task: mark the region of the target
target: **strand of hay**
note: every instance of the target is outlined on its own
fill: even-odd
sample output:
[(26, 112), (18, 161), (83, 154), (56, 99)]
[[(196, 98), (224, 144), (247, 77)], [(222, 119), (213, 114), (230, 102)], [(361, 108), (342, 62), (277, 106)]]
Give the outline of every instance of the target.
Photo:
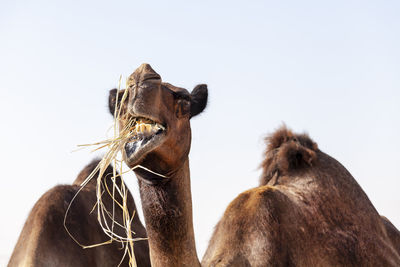
[[(127, 205), (128, 196), (129, 192), (125, 185), (122, 174), (129, 172), (137, 168), (141, 168), (152, 173), (165, 178), (167, 177), (140, 165), (135, 166), (127, 171), (123, 171), (121, 152), (126, 141), (134, 135), (132, 130), (135, 124), (135, 119), (129, 118), (121, 118), (122, 104), (120, 107), (115, 109), (114, 114), (113, 138), (90, 144), (79, 145), (80, 148), (96, 146), (95, 151), (106, 148), (107, 150), (105, 154), (99, 163), (89, 176), (84, 180), (69, 204), (64, 217), (64, 228), (73, 240), (84, 249), (96, 247), (112, 243), (113, 241), (121, 243), (124, 250), (123, 256), (118, 266), (122, 263), (127, 254), (129, 258), (129, 266), (133, 267), (137, 267), (134, 251), (134, 241), (145, 240), (148, 238), (134, 238), (135, 233), (131, 227), (132, 222), (135, 215), (135, 210), (129, 212)], [(100, 243), (89, 245), (83, 245), (71, 234), (66, 225), (67, 216), (74, 200), (81, 191), (97, 173), (98, 172), (96, 187), (96, 196), (97, 200), (91, 212), (97, 208), (97, 219), (102, 230), (110, 239)], [(114, 166), (113, 171), (113, 176), (110, 178), (113, 183), (112, 190), (108, 187), (107, 183), (102, 183), (102, 178), (106, 169), (111, 164)], [(107, 210), (102, 201), (103, 194), (107, 194), (113, 199), (112, 207), (112, 211)], [(117, 208), (122, 211), (123, 222), (118, 222), (114, 219)], [(114, 229), (116, 225), (124, 229), (125, 237), (115, 233)], [(128, 95), (128, 89), (125, 89), (124, 93), (121, 99), (120, 103), (124, 103)], [(127, 121), (123, 129), (120, 129), (120, 121), (123, 119)], [(121, 197), (122, 203), (115, 198), (116, 194)], [(118, 91), (120, 88), (122, 76), (119, 80)], [(117, 178), (120, 178), (120, 187), (117, 182)], [(118, 102), (118, 94), (116, 94), (116, 105)], [(120, 171), (117, 175), (117, 167)], [(112, 222), (110, 226), (108, 220)]]

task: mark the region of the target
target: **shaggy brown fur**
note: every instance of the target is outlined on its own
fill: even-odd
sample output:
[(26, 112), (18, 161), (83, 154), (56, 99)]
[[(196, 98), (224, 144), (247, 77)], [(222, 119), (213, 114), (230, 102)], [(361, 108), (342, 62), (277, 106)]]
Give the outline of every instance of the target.
[[(21, 233), (10, 260), (8, 266), (91, 266), (117, 266), (121, 260), (124, 252), (121, 248), (121, 244), (115, 242), (111, 244), (89, 249), (83, 249), (70, 238), (63, 225), (64, 216), (68, 206), (81, 184), (97, 165), (99, 161), (95, 160), (84, 168), (72, 185), (59, 185), (46, 192), (37, 202), (30, 213)], [(100, 243), (109, 239), (103, 232), (97, 221), (97, 211), (90, 213), (96, 201), (96, 175), (80, 193), (72, 205), (67, 220), (67, 227), (76, 239), (83, 245), (90, 245)], [(150, 266), (148, 245), (147, 241), (137, 241), (135, 245), (135, 254), (139, 266)], [(132, 228), (136, 233), (135, 237), (146, 237), (146, 232), (137, 214), (132, 223)], [(108, 167), (103, 177), (103, 181), (112, 186), (110, 179), (113, 172), (112, 168)], [(112, 200), (107, 194), (103, 194), (103, 202), (111, 211)], [(132, 209), (136, 209), (133, 197), (129, 193), (128, 206)], [(122, 212), (117, 212), (116, 217), (117, 221), (122, 222)], [(127, 256), (121, 266), (128, 266)], [(115, 229), (122, 235), (123, 229)]]
[(316, 143), (311, 140), (306, 134), (299, 134), (295, 135), (284, 126), (266, 138), (267, 145), (267, 149), (265, 153), (265, 158), (262, 164), (263, 172), (260, 183), (261, 185), (266, 184), (275, 176), (276, 177), (291, 174), (288, 172), (298, 172), (308, 166), (312, 166), (314, 162), (316, 164), (318, 147)]
[(231, 202), (217, 226), (202, 262), (203, 266), (400, 266), (400, 259), (398, 247), (400, 235), (396, 228), (388, 221), (381, 218), (363, 191), (348, 171), (337, 161), (319, 150), (317, 145), (306, 134), (298, 135), (283, 127), (267, 138), (268, 143), (265, 160), (262, 165), (263, 171), (260, 186), (244, 192)]

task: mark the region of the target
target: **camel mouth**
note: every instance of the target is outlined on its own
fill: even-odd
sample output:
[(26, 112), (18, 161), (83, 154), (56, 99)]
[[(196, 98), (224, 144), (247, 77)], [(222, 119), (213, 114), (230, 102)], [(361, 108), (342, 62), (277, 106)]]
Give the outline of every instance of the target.
[(148, 152), (156, 146), (161, 140), (166, 131), (166, 126), (163, 125), (148, 118), (142, 117), (135, 117), (134, 122), (129, 130), (129, 134), (130, 138), (126, 142), (124, 146), (124, 152), (126, 160), (130, 163), (137, 160), (144, 154)]

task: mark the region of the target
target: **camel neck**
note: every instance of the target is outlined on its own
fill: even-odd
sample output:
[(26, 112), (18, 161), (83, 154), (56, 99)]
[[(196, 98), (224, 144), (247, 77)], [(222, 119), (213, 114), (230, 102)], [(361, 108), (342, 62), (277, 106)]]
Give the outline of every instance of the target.
[(150, 254), (152, 266), (200, 266), (196, 251), (193, 226), (192, 213), (192, 205), (190, 183), (190, 179), (189, 162), (187, 158), (181, 168), (171, 177), (167, 183), (160, 185), (149, 185), (139, 180), (139, 185), (142, 202), (143, 211), (148, 235), (150, 248)]

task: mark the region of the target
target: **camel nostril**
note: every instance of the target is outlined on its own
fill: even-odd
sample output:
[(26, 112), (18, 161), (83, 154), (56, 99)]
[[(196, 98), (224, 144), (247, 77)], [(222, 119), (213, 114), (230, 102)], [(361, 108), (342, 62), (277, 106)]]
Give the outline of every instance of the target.
[(161, 81), (161, 76), (156, 73), (147, 73), (149, 74), (144, 74), (142, 78), (142, 82), (146, 81), (153, 80)]

